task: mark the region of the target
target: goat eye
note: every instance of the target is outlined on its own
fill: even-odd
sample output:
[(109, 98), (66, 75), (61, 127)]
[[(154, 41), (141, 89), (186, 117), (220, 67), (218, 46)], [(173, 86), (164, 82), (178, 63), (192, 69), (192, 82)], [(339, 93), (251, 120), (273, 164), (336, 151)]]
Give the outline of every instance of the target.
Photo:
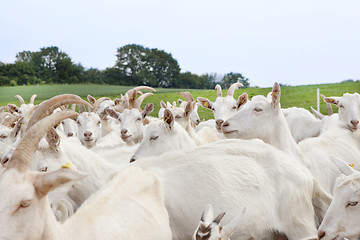
[(178, 115), (175, 116), (176, 119), (180, 119), (182, 117)]
[(156, 137), (151, 137), (150, 139), (151, 141), (156, 140), (157, 140), (159, 136), (154, 136)]
[(101, 123), (101, 121), (99, 121), (98, 120), (97, 125), (100, 125)]
[(236, 110), (236, 106), (235, 106), (231, 108), (233, 109), (231, 110)]
[(42, 169), (41, 167), (40, 172), (47, 172), (47, 169), (49, 168), (45, 167), (43, 168)]
[(0, 138), (3, 139), (7, 138), (7, 135), (3, 134), (1, 136), (0, 134)]
[(136, 121), (141, 121), (141, 118), (137, 118)]
[(81, 125), (80, 121), (77, 121), (77, 124), (80, 125)]
[(349, 206), (353, 206), (357, 205), (358, 202), (357, 201), (354, 201), (350, 202), (346, 205)]
[(263, 110), (261, 108), (257, 108), (257, 107), (253, 110), (256, 112), (261, 112)]
[(30, 206), (30, 202), (32, 201), (29, 200), (23, 200), (25, 201), (21, 201), (20, 206), (20, 207), (25, 208), (29, 206)]
[(346, 108), (342, 105), (338, 106), (341, 108)]

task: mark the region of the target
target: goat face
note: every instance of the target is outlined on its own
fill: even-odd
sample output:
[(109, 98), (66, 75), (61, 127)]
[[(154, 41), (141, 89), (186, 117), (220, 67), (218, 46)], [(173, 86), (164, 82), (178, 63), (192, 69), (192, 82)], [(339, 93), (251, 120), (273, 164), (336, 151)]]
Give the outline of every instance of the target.
[(131, 163), (142, 157), (156, 156), (160, 155), (165, 152), (188, 148), (196, 146), (196, 143), (190, 137), (183, 127), (182, 127), (176, 122), (170, 122), (175, 120), (173, 116), (169, 118), (167, 116), (172, 113), (168, 113), (164, 116), (167, 121), (162, 121), (151, 122), (146, 128), (143, 139), (134, 154), (130, 160)]
[(66, 119), (61, 122), (61, 123), (63, 127), (63, 131), (65, 135), (65, 136), (69, 137), (73, 137), (77, 136), (78, 129), (76, 121), (72, 119)]
[(205, 98), (198, 98), (198, 101), (200, 105), (213, 111), (216, 125), (216, 128), (218, 132), (222, 133), (222, 125), (224, 121), (228, 119), (237, 113), (241, 106), (246, 103), (247, 99), (247, 95), (248, 94), (244, 93), (236, 100), (231, 96), (221, 97), (217, 97), (215, 102), (213, 103), (209, 100)]
[(97, 140), (99, 139), (101, 131), (101, 122), (100, 118), (96, 113), (90, 112), (82, 112), (77, 118), (78, 131), (78, 135), (80, 140), (83, 145), (89, 148), (95, 146)]
[(141, 113), (140, 113), (138, 109), (126, 109), (121, 113), (119, 114), (117, 119), (121, 122), (120, 123), (121, 138), (124, 142), (129, 143), (134, 142), (132, 143), (137, 143), (141, 141), (143, 137), (143, 121), (142, 123), (143, 118)]
[(348, 239), (357, 239), (360, 235), (360, 230), (358, 223), (360, 220), (360, 204), (357, 203), (360, 201), (360, 174), (354, 172), (354, 174), (347, 176), (343, 175), (337, 178), (336, 182), (334, 186), (333, 194), (333, 199), (324, 219), (319, 228), (319, 234), (318, 232), (319, 239), (326, 240), (330, 239), (334, 239), (338, 240), (347, 238)]
[(353, 131), (357, 130), (359, 128), (360, 112), (360, 95), (357, 93), (352, 94), (346, 93), (340, 98), (338, 103), (339, 109), (338, 114), (339, 112), (339, 120), (343, 121), (350, 130)]

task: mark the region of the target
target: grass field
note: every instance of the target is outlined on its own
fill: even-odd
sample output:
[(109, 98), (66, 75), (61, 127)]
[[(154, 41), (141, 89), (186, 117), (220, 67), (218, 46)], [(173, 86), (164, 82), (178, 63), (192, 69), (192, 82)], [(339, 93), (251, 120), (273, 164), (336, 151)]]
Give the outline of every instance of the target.
[[(79, 85), (76, 84), (72, 85), (45, 85), (27, 86), (5, 87), (0, 87), (0, 107), (9, 103), (16, 103), (18, 106), (18, 100), (14, 97), (17, 93), (25, 99), (26, 103), (35, 92), (38, 96), (35, 102), (36, 104), (53, 96), (60, 94), (69, 93), (76, 94), (85, 99), (88, 94), (97, 98), (102, 96), (106, 96), (112, 98), (118, 97), (132, 87), (126, 86), (97, 85), (91, 84)], [(341, 96), (347, 92), (351, 93), (360, 92), (360, 82), (342, 82), (344, 83), (298, 86), (286, 86), (281, 88), (281, 104), (283, 108), (295, 106), (310, 109), (310, 105), (316, 108), (316, 89), (319, 88), (321, 93), (327, 96)], [(188, 91), (192, 93), (195, 99), (198, 97), (204, 97), (209, 99), (214, 102), (216, 98), (216, 90), (206, 90), (168, 89), (158, 88), (156, 93), (152, 96), (148, 97), (144, 100), (143, 105), (150, 102), (155, 104), (155, 108), (151, 116), (156, 116), (160, 108), (159, 104), (161, 100), (172, 102), (182, 97), (176, 93), (183, 91)], [(266, 95), (272, 88), (242, 88), (235, 91), (234, 97), (237, 98), (242, 92), (247, 92), (250, 98), (256, 95)], [(199, 106), (199, 114), (202, 119), (208, 119), (213, 118), (212, 112)], [(321, 112), (325, 114), (327, 113), (326, 105), (321, 100)], [(223, 90), (223, 94), (226, 95), (227, 90)], [(335, 112), (338, 110), (334, 107)]]

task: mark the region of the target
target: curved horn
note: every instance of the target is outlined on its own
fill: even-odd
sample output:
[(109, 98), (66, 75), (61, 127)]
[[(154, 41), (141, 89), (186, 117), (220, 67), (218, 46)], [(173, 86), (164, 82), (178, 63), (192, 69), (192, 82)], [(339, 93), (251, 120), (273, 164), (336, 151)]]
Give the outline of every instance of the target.
[(19, 100), (21, 105), (26, 103), (24, 101), (24, 99), (19, 95), (14, 96), (19, 99), (17, 100)]
[(154, 94), (149, 92), (147, 93), (146, 93), (140, 96), (135, 102), (134, 107), (136, 109), (140, 109), (141, 111), (140, 107), (144, 99), (148, 96), (154, 95)]
[(98, 109), (100, 104), (105, 101), (107, 100), (111, 100), (110, 98), (106, 97), (102, 97), (98, 99), (98, 101), (97, 99), (93, 105), (93, 107), (92, 112), (96, 112)]
[(220, 213), (213, 221), (214, 223), (219, 224), (221, 220), (224, 216), (226, 213), (224, 212)]
[(86, 101), (85, 101), (78, 96), (73, 94), (61, 94), (63, 95), (58, 95), (51, 98), (41, 103), (32, 116), (29, 121), (27, 126), (26, 131), (31, 128), (31, 126), (35, 124), (38, 121), (46, 116), (51, 114), (55, 109), (62, 105), (69, 104), (79, 104), (88, 106), (89, 109), (92, 108), (92, 105)]
[(184, 97), (186, 101), (193, 102), (194, 100), (194, 99), (191, 93), (189, 92), (180, 92), (177, 94), (179, 94)]
[(156, 92), (157, 91), (153, 88), (146, 86), (140, 86), (133, 88), (127, 91), (126, 93), (129, 95), (131, 94), (129, 93), (133, 91), (148, 90)]
[(37, 94), (33, 94), (30, 100), (30, 104), (34, 104), (34, 101), (37, 96)]
[(239, 83), (236, 83), (232, 84), (228, 90), (227, 95), (228, 96), (233, 96), (235, 91), (238, 87), (242, 87), (243, 85), (244, 84), (237, 82)]
[(75, 112), (67, 110), (68, 111), (61, 111), (46, 117), (37, 122), (34, 126), (29, 129), (25, 135), (20, 141), (11, 158), (6, 168), (15, 168), (20, 171), (25, 171), (28, 167), (31, 158), (33, 154), (36, 150), (39, 142), (42, 138), (49, 130), (54, 124), (58, 124), (63, 120), (67, 118), (73, 118), (79, 115)]
[(222, 90), (220, 85), (218, 83), (215, 87), (215, 88), (217, 91), (217, 97), (222, 97)]

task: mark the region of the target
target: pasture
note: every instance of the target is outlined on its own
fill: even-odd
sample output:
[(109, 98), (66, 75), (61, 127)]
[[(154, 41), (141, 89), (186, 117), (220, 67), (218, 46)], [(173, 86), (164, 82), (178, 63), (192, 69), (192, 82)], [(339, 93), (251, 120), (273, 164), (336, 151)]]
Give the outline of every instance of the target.
[[(4, 87), (0, 87), (0, 107), (9, 103), (14, 103), (18, 104), (18, 100), (14, 97), (17, 93), (25, 99), (26, 103), (35, 92), (38, 96), (34, 102), (37, 104), (49, 98), (59, 94), (70, 93), (78, 95), (86, 100), (88, 94), (98, 98), (104, 96), (110, 97), (112, 99), (119, 97), (133, 86), (98, 85), (94, 84), (68, 84), (61, 85), (56, 84), (52, 85), (42, 85), (26, 86)], [(316, 107), (316, 89), (319, 88), (321, 93), (327, 96), (341, 96), (347, 92), (351, 93), (360, 92), (360, 82), (345, 82), (333, 84), (326, 84), (299, 86), (284, 86), (281, 88), (282, 94), (281, 103), (284, 108), (293, 106), (300, 107), (310, 110), (310, 106)], [(190, 91), (196, 100), (197, 97), (205, 97), (212, 101), (216, 100), (216, 90), (182, 89), (174, 89), (156, 88), (157, 92), (152, 96), (145, 98), (142, 107), (149, 103), (153, 103), (155, 108), (151, 115), (156, 117), (160, 108), (159, 104), (161, 100), (172, 102), (177, 100), (182, 97), (176, 93), (183, 91)], [(237, 98), (240, 94), (244, 92), (248, 93), (250, 99), (256, 95), (266, 95), (272, 88), (241, 88), (235, 91), (234, 97)], [(199, 115), (201, 119), (208, 119), (213, 118), (212, 111), (199, 107)], [(322, 100), (320, 102), (321, 112), (326, 115), (327, 111), (325, 103)], [(227, 89), (223, 89), (223, 95), (226, 95)], [(333, 112), (337, 112), (336, 107)]]

